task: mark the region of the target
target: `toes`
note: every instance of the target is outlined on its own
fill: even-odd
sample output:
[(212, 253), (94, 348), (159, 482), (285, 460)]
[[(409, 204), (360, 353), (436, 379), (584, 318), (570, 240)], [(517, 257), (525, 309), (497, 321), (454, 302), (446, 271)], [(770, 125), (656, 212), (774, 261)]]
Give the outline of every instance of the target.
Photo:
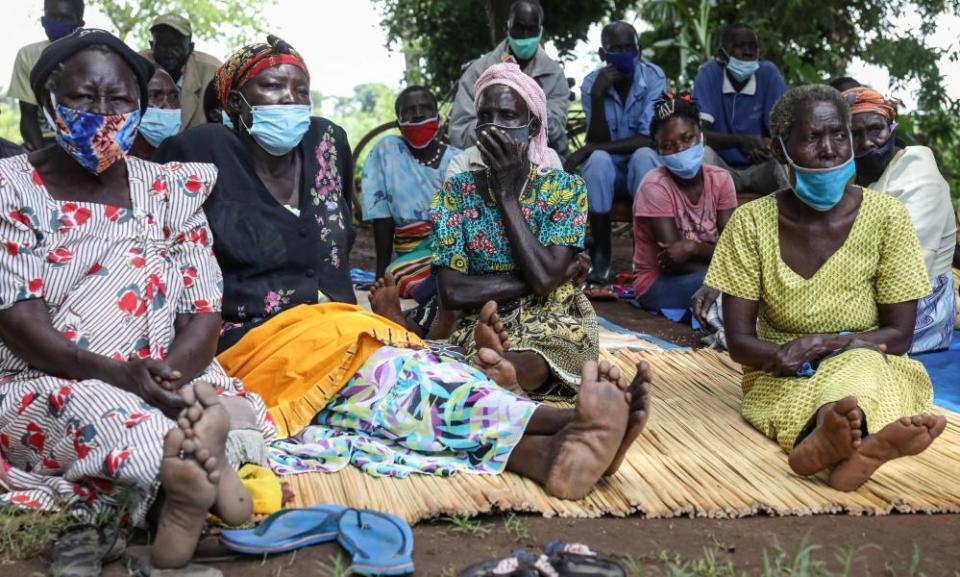
[(164, 439), (163, 450), (163, 454), (164, 458), (177, 457), (182, 446), (185, 441), (183, 431), (175, 427), (168, 431)]
[(208, 457), (204, 459), (197, 459), (199, 463), (201, 463), (204, 469), (209, 473), (211, 473), (219, 469), (220, 464), (218, 459), (214, 457)]
[(211, 459), (211, 454), (209, 450), (205, 448), (200, 448), (197, 452), (195, 457), (198, 462), (205, 462), (209, 459)]
[(191, 423), (196, 423), (201, 417), (203, 413), (203, 409), (199, 404), (195, 404), (188, 408), (186, 413), (187, 417)]
[(835, 403), (834, 408), (835, 412), (844, 415), (848, 415), (853, 411), (858, 411), (858, 402), (855, 396), (848, 396)]
[(480, 348), (477, 353), (477, 359), (482, 363), (490, 367), (498, 365), (504, 359), (495, 351), (488, 348)]
[(208, 472), (208, 480), (213, 484), (218, 484), (221, 477), (221, 472), (219, 468), (215, 470)]
[(185, 402), (188, 407), (195, 404), (197, 400), (195, 393), (195, 385), (189, 384), (180, 389), (179, 393)]
[(187, 417), (184, 410), (184, 412), (180, 418), (178, 418), (177, 423), (180, 428), (185, 431), (192, 429), (193, 422)]
[(198, 447), (196, 442), (192, 439), (184, 439), (180, 445), (179, 449), (183, 451), (186, 454), (194, 454)]
[(934, 416), (935, 422), (931, 427), (930, 430), (931, 435), (935, 438), (945, 431), (947, 421), (946, 417), (941, 415), (942, 416)]
[(618, 387), (624, 390), (628, 389), (626, 381), (622, 379), (622, 375), (620, 369), (616, 365), (611, 365), (608, 374), (610, 380), (617, 384)]
[(650, 382), (652, 379), (652, 372), (650, 367), (647, 362), (642, 361), (637, 364), (636, 369), (637, 370), (636, 375), (635, 381), (646, 382)]
[(597, 363), (594, 361), (587, 361), (583, 366), (581, 373), (582, 381), (584, 383), (596, 383), (599, 379), (599, 371)]
[(386, 272), (383, 278), (384, 284), (384, 286), (394, 286), (395, 284), (395, 280), (393, 276), (390, 272)]
[(209, 407), (218, 404), (219, 401), (216, 389), (211, 384), (204, 382), (200, 382), (195, 386), (195, 391), (198, 401), (205, 407)]
[(602, 380), (612, 382), (616, 382), (611, 377), (610, 373), (613, 366), (606, 360), (601, 360), (598, 365), (598, 380)]
[(497, 303), (494, 301), (488, 301), (481, 309), (479, 318), (481, 323), (490, 324), (492, 317), (496, 314), (497, 310)]

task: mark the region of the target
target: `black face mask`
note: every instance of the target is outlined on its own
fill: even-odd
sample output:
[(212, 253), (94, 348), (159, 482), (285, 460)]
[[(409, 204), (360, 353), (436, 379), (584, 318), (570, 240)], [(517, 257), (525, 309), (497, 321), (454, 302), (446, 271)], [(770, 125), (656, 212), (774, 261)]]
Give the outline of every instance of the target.
[(862, 175), (877, 176), (881, 175), (888, 165), (896, 150), (895, 135), (895, 128), (890, 131), (888, 139), (883, 145), (861, 156), (855, 158), (857, 173)]

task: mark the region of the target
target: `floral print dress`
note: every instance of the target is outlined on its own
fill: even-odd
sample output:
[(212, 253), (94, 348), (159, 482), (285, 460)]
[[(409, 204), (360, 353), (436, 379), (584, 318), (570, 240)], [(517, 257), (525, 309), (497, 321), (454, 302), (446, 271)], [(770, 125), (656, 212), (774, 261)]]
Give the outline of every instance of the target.
[[(595, 311), (584, 295), (568, 281), (546, 296), (528, 295), (510, 302), (500, 303), (499, 313), (511, 338), (511, 350), (536, 352), (546, 360), (554, 380), (538, 392), (538, 396), (572, 396), (578, 391), (582, 366), (588, 360), (596, 360), (598, 355), (598, 330)], [(512, 272), (518, 270), (500, 211), (483, 184), (477, 185), (482, 172), (463, 172), (447, 181), (432, 202), (434, 266), (449, 268), (468, 275)], [(542, 246), (567, 246), (579, 251), (583, 248), (587, 215), (587, 195), (583, 179), (560, 170), (531, 167), (530, 183), (519, 200), (523, 217)], [(467, 311), (449, 342), (465, 348), (470, 359), (477, 353), (472, 332), (479, 320), (477, 311)]]
[[(0, 162), (0, 310), (30, 299), (44, 299), (53, 327), (83, 349), (121, 361), (132, 355), (163, 359), (175, 337), (174, 323), (177, 315), (220, 311), (223, 278), (211, 251), (213, 240), (201, 207), (216, 180), (215, 167), (199, 164), (155, 164), (130, 157), (127, 161), (132, 208), (54, 200), (24, 154)], [(176, 424), (139, 397), (98, 380), (80, 381), (53, 377), (30, 367), (5, 345), (0, 344), (0, 483), (9, 490), (0, 496), (0, 503), (46, 510), (68, 508), (83, 521), (127, 506), (133, 523), (142, 524), (157, 492), (163, 437)], [(230, 378), (215, 361), (198, 379), (213, 383), (222, 393), (247, 397), (258, 416), (259, 428), (269, 442), (275, 434), (257, 395), (246, 395), (240, 381)]]

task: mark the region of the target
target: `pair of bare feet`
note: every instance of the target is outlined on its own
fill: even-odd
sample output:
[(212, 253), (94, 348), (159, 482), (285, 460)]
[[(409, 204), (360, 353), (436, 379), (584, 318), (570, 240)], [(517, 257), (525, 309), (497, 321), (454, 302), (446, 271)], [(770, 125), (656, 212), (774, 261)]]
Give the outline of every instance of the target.
[(225, 445), (230, 426), (230, 415), (219, 402), (216, 391), (210, 384), (202, 382), (183, 387), (180, 391), (189, 406), (178, 417), (177, 426), (169, 431), (164, 439), (163, 456), (160, 468), (162, 499), (155, 540), (151, 549), (151, 561), (155, 568), (179, 568), (188, 564), (196, 549), (208, 512), (212, 512), (229, 525), (240, 525), (252, 515), (252, 499), (225, 457)]
[[(554, 422), (559, 426), (549, 437), (545, 486), (549, 494), (566, 499), (580, 499), (587, 495), (602, 477), (613, 475), (619, 470), (629, 448), (642, 432), (650, 413), (650, 396), (646, 385), (652, 378), (647, 363), (639, 363), (634, 381), (629, 382), (617, 367), (605, 361), (598, 363), (591, 361), (584, 364), (575, 410), (563, 413)], [(481, 308), (474, 336), (478, 352), (475, 361), (478, 368), (501, 387), (519, 395), (525, 394), (518, 382), (515, 366), (503, 356), (509, 349), (509, 336), (498, 314), (496, 302), (490, 301)]]
[(816, 428), (790, 453), (789, 463), (794, 472), (800, 475), (813, 475), (834, 466), (829, 481), (832, 488), (843, 491), (854, 491), (864, 483), (885, 463), (897, 458), (916, 455), (924, 451), (944, 431), (947, 422), (944, 416), (922, 415), (902, 418), (886, 426), (875, 434), (862, 438), (863, 415), (854, 396), (849, 396), (836, 402), (825, 405), (818, 411)]

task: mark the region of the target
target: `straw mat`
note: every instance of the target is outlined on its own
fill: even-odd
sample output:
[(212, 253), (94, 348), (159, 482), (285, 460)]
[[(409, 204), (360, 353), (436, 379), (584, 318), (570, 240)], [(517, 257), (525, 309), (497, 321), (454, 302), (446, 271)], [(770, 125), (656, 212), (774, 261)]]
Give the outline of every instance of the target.
[(740, 369), (728, 356), (711, 350), (656, 352), (632, 352), (623, 348), (615, 354), (601, 353), (631, 375), (638, 360), (648, 360), (655, 372), (653, 411), (647, 429), (631, 449), (619, 474), (601, 483), (591, 495), (578, 503), (550, 498), (538, 484), (510, 473), (497, 476), (461, 474), (447, 479), (418, 474), (406, 479), (376, 479), (349, 467), (335, 474), (309, 474), (286, 478), (297, 497), (291, 506), (332, 503), (392, 512), (412, 523), (437, 517), (455, 515), (473, 516), (497, 510), (538, 512), (546, 516), (583, 517), (640, 514), (654, 519), (684, 515), (718, 518), (743, 517), (763, 512), (780, 516), (840, 513), (882, 515), (894, 512), (960, 512), (960, 415), (943, 411), (951, 420), (946, 432), (922, 456), (891, 462), (856, 493), (840, 493), (829, 488), (822, 479), (799, 478), (789, 470), (784, 452), (738, 416)]

